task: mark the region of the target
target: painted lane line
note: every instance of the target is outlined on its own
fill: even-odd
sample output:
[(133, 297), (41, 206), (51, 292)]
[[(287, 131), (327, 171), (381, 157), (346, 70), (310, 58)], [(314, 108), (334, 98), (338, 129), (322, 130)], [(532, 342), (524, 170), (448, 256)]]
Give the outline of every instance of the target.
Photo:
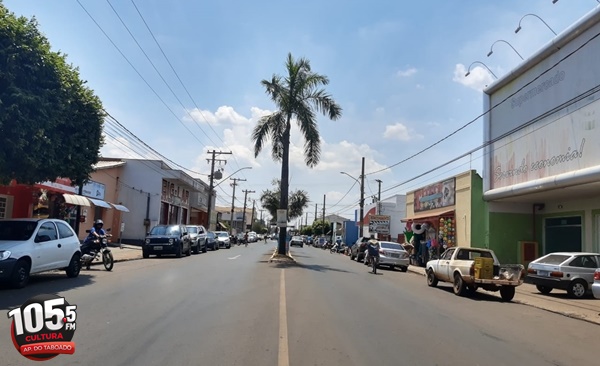
[(227, 259), (233, 260), (238, 258), (242, 255), (238, 255), (234, 257), (230, 257)]
[(278, 366), (289, 366), (288, 332), (287, 325), (286, 293), (285, 292), (285, 277), (284, 270), (282, 268), (280, 278), (280, 298), (279, 305), (280, 309), (279, 314), (279, 345), (278, 362)]

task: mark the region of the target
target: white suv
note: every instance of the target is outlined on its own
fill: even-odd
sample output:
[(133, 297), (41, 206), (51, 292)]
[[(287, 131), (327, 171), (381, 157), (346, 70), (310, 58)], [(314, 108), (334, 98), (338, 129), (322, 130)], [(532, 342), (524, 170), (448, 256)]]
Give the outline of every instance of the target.
[(65, 270), (68, 277), (78, 277), (80, 270), (80, 242), (74, 231), (65, 221), (56, 219), (8, 219), (0, 221), (0, 281), (7, 281), (11, 287), (18, 288), (25, 287), (29, 280), (30, 274), (38, 273), (58, 269)]

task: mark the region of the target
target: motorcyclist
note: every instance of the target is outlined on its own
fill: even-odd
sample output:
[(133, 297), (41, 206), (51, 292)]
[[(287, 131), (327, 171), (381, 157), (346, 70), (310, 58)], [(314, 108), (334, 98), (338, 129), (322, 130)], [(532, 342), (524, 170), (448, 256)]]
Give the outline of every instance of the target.
[(93, 226), (89, 231), (89, 233), (81, 247), (82, 255), (86, 254), (90, 255), (92, 250), (98, 247), (100, 245), (94, 242), (103, 236), (107, 235), (105, 230), (103, 228), (104, 222), (100, 219), (96, 219)]

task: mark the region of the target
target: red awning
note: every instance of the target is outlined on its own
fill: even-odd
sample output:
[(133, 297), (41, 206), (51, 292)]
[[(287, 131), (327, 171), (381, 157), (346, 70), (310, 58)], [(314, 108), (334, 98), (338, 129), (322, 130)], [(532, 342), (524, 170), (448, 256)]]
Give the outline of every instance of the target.
[(455, 210), (450, 210), (448, 211), (440, 212), (436, 214), (432, 214), (431, 212), (424, 212), (416, 215), (412, 217), (408, 217), (401, 219), (401, 222), (416, 221), (428, 221), (428, 219), (439, 219), (439, 217), (444, 216), (449, 216), (454, 215)]

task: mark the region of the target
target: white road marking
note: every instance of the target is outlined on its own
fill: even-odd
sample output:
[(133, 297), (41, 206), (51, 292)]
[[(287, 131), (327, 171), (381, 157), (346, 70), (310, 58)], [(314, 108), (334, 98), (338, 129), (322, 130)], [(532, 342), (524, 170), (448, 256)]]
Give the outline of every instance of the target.
[(287, 318), (286, 300), (285, 287), (285, 278), (284, 271), (282, 268), (280, 278), (280, 299), (279, 303), (280, 307), (279, 316), (279, 347), (278, 362), (278, 366), (289, 366), (289, 356), (288, 341)]
[(238, 255), (234, 257), (230, 257), (227, 259), (233, 260), (238, 258), (242, 255)]

